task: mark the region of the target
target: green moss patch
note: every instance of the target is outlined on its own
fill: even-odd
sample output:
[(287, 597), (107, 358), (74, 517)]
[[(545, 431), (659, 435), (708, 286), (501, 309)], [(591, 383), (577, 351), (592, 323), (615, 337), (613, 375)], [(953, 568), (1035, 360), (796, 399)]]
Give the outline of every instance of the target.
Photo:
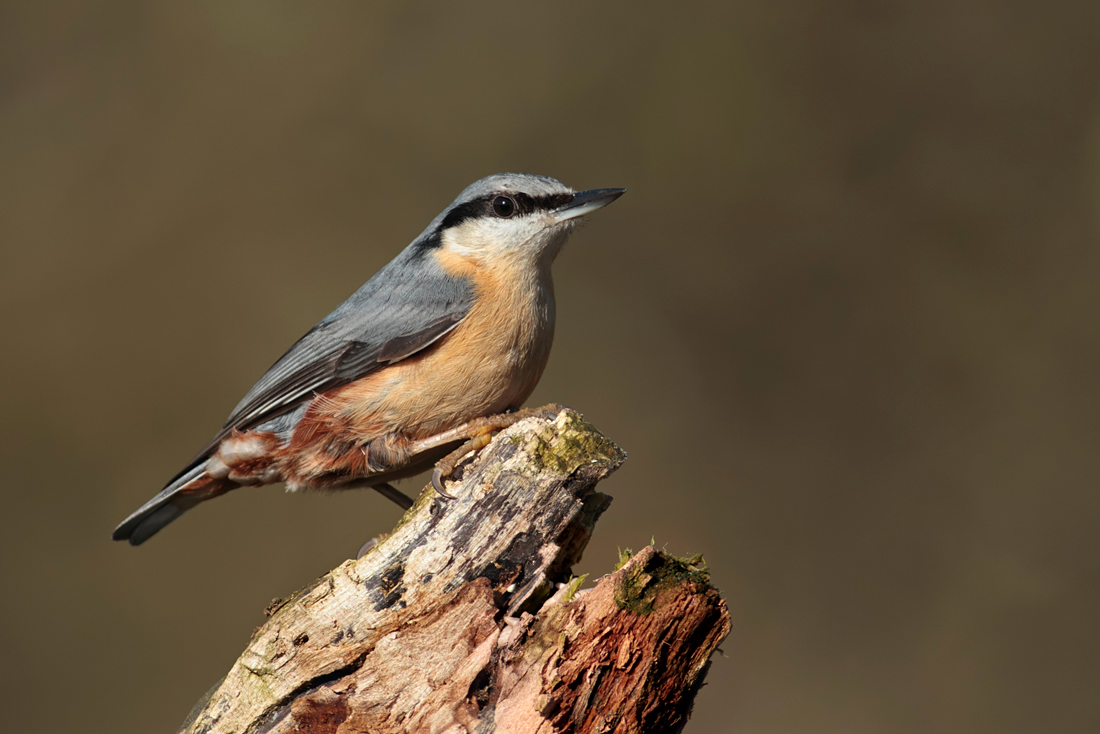
[(564, 418), (556, 435), (552, 433), (549, 440), (545, 437), (546, 431), (540, 431), (535, 437), (529, 453), (533, 467), (538, 471), (549, 469), (561, 474), (569, 474), (583, 465), (597, 461), (616, 463), (621, 461), (622, 451), (574, 411), (564, 411)]
[(638, 563), (625, 573), (615, 589), (614, 600), (620, 609), (643, 615), (652, 612), (656, 607), (658, 597), (663, 590), (685, 583), (697, 584), (709, 587), (710, 579), (708, 570), (701, 554), (683, 558), (657, 553), (646, 563)]

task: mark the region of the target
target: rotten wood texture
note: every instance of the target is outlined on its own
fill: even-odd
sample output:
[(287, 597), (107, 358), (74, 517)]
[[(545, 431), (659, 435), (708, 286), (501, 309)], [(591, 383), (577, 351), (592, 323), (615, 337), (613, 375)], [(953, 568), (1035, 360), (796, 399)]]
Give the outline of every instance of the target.
[(590, 589), (578, 591), (579, 580), (566, 583), (610, 497), (594, 491), (595, 484), (616, 469), (626, 456), (572, 410), (558, 409), (545, 418), (529, 418), (500, 433), (477, 457), (461, 466), (449, 502), (426, 490), (392, 533), (358, 560), (345, 562), (307, 588), (269, 609), (270, 617), (223, 680), (196, 707), (181, 731), (191, 734), (305, 732), (328, 734), (419, 732), (431, 733), (674, 732), (683, 727), (714, 650), (729, 631), (729, 613), (697, 559), (676, 559), (647, 547)]

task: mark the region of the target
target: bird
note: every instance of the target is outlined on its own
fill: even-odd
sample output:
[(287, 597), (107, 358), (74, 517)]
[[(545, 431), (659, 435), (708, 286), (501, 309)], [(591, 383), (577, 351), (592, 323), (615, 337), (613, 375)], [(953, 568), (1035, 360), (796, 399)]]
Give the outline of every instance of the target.
[(289, 491), (371, 487), (407, 510), (414, 501), (390, 483), (434, 468), (431, 484), (446, 499), (445, 480), (463, 457), (487, 445), (492, 434), (527, 414), (520, 408), (536, 386), (548, 362), (555, 329), (555, 299), (551, 266), (571, 232), (586, 216), (616, 200), (626, 189), (607, 188), (576, 191), (547, 176), (502, 172), (469, 185), (413, 241), (339, 306), (307, 332), (254, 384), (207, 445), (154, 496), (115, 528), (112, 539), (140, 545), (192, 507), (239, 487), (284, 483)]

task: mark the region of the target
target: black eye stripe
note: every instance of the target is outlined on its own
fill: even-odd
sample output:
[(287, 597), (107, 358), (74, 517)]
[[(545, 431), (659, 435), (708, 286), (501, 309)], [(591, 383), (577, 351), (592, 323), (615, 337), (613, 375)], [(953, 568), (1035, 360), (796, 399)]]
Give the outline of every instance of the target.
[(521, 192), (513, 195), (515, 201), (520, 214), (527, 214), (534, 210), (534, 200), (527, 194)]
[(548, 211), (557, 209), (573, 200), (573, 194), (566, 194), (556, 194), (544, 195), (533, 199), (534, 208), (543, 211)]
[(522, 192), (500, 191), (483, 197), (457, 205), (447, 213), (440, 226), (442, 230), (458, 225), (467, 220), (484, 217), (496, 217), (493, 208), (493, 201), (500, 196), (507, 196), (515, 202), (516, 210), (513, 216), (554, 210), (570, 202), (573, 198), (573, 194), (550, 194), (534, 197)]
[(491, 215), (491, 210), (488, 206), (489, 202), (480, 199), (461, 204), (452, 208), (445, 216), (440, 226), (441, 230), (456, 226), (465, 221), (487, 215)]
[(520, 214), (528, 214), (537, 211), (541, 212), (554, 210), (570, 202), (573, 198), (573, 194), (555, 194), (533, 197), (525, 193), (520, 192), (510, 195), (516, 203)]

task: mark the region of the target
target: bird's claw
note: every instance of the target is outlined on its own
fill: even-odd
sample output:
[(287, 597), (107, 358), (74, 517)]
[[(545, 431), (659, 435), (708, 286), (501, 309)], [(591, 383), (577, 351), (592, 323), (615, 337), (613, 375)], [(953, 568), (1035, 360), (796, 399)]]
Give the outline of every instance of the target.
[(443, 483), (443, 469), (437, 465), (432, 473), (431, 483), (435, 491), (442, 497), (448, 500), (452, 500), (456, 498), (444, 490)]

